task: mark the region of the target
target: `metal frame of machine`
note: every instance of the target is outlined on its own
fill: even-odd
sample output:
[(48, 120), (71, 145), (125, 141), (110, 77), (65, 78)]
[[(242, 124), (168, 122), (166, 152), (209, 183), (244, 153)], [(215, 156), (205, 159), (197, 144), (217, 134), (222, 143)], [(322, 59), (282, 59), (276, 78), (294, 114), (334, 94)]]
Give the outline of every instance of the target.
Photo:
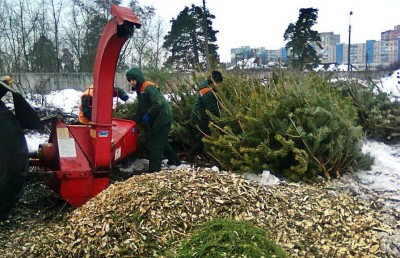
[(134, 29), (142, 27), (140, 22), (130, 8), (113, 5), (110, 10), (113, 18), (109, 21), (104, 30), (98, 46), (95, 64), (93, 86), (94, 84), (92, 115), (92, 122), (88, 125), (67, 125), (59, 120), (55, 122), (48, 143), (40, 145), (38, 159), (31, 159), (29, 164), (44, 167), (47, 173), (46, 183), (72, 206), (80, 206), (109, 186), (109, 177), (115, 164), (136, 150), (137, 140), (137, 126), (135, 121), (112, 118), (112, 104), (115, 74), (120, 51), (128, 38), (133, 35)]

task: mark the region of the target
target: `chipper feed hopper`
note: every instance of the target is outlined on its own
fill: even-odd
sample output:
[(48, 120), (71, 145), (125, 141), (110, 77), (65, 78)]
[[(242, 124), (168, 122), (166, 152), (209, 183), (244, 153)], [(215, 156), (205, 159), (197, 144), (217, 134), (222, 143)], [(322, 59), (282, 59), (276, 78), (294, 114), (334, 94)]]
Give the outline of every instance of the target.
[(80, 206), (109, 186), (109, 178), (113, 170), (114, 165), (136, 150), (137, 140), (137, 126), (135, 121), (112, 118), (112, 114), (114, 83), (116, 68), (121, 49), (128, 38), (132, 36), (135, 29), (140, 28), (141, 24), (131, 9), (114, 5), (111, 8), (112, 19), (107, 23), (100, 40), (94, 67), (92, 119), (89, 125), (68, 125), (58, 120), (54, 124), (48, 142), (39, 146), (37, 158), (28, 160), (28, 151), (22, 128), (26, 128), (19, 119), (10, 112), (4, 105), (0, 105), (0, 215), (7, 213), (17, 200), (23, 185), (23, 178), (28, 170), (28, 165), (44, 167), (46, 174), (46, 184), (54, 190), (72, 206)]

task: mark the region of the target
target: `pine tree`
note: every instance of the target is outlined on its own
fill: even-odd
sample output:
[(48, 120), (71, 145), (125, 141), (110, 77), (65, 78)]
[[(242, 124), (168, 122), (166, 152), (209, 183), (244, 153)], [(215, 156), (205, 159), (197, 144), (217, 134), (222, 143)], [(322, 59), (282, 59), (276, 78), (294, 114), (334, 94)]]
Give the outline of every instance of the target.
[(49, 39), (43, 35), (39, 37), (38, 41), (34, 43), (32, 50), (30, 55), (31, 59), (32, 72), (57, 72), (57, 56), (54, 43)]
[(319, 42), (321, 40), (318, 32), (310, 28), (315, 25), (318, 15), (318, 9), (312, 8), (301, 8), (298, 20), (296, 24), (290, 23), (284, 34), (284, 39), (289, 42), (286, 44), (286, 48), (291, 51), (292, 55), (290, 60), (293, 67), (297, 68), (301, 71), (308, 66), (312, 66), (319, 63), (319, 58), (316, 51), (313, 46), (320, 46)]
[[(186, 71), (197, 70), (201, 71), (206, 69), (206, 51), (205, 46), (204, 13), (202, 8), (193, 4), (191, 8), (186, 7), (180, 13), (176, 19), (172, 19), (171, 29), (164, 39), (165, 39), (163, 47), (169, 50), (171, 54), (167, 59), (166, 64), (173, 67), (178, 70)], [(207, 11), (207, 21), (208, 47), (210, 56), (213, 62), (219, 62), (219, 57), (217, 53), (218, 46), (215, 44), (217, 31), (212, 29), (212, 20), (216, 17)]]
[(212, 117), (211, 130), (211, 135), (205, 137), (206, 149), (224, 169), (235, 171), (252, 171), (256, 173), (268, 170), (276, 174), (282, 174), (291, 179), (296, 180), (312, 179), (319, 175), (329, 178), (357, 168), (366, 157), (361, 151), (361, 141), (364, 135), (361, 127), (357, 125), (357, 112), (350, 100), (342, 97), (332, 89), (332, 85), (319, 76), (311, 74), (292, 74), (279, 76), (276, 80), (276, 84), (271, 81), (267, 88), (260, 82), (243, 78), (232, 80), (227, 79), (223, 83), (228, 83), (230, 87), (222, 87), (218, 92), (221, 107), (223, 111), (221, 117)]

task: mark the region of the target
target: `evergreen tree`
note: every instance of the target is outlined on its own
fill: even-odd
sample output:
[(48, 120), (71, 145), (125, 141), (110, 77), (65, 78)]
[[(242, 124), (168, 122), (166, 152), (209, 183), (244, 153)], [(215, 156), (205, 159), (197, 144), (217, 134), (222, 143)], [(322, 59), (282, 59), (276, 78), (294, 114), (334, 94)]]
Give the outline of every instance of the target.
[(316, 30), (312, 30), (311, 27), (316, 24), (316, 22), (318, 15), (318, 9), (312, 8), (301, 8), (298, 20), (296, 24), (290, 23), (284, 34), (284, 39), (289, 42), (286, 44), (286, 48), (291, 51), (292, 55), (291, 59), (291, 63), (293, 67), (297, 68), (301, 71), (306, 67), (315, 65), (319, 62), (319, 58), (316, 51), (313, 46), (315, 43), (319, 46), (319, 41), (321, 40), (319, 34)]
[(56, 72), (57, 68), (57, 55), (54, 44), (51, 40), (43, 35), (39, 37), (38, 41), (34, 43), (32, 50), (30, 55), (31, 59), (32, 72)]
[(94, 1), (98, 8), (106, 15), (109, 13), (111, 6), (111, 5), (115, 4), (116, 5), (120, 5), (121, 3), (121, 1), (119, 0), (96, 0)]
[(62, 67), (62, 71), (65, 72), (74, 72), (75, 70), (74, 58), (72, 54), (67, 47), (63, 49), (63, 54), (61, 58)]
[(325, 178), (336, 177), (345, 172), (368, 168), (372, 164), (369, 156), (363, 154), (361, 148), (364, 135), (361, 127), (357, 125), (357, 112), (350, 100), (341, 96), (331, 88), (331, 83), (321, 76), (315, 73), (283, 73), (276, 78), (276, 83), (272, 81), (268, 83), (267, 88), (259, 81), (241, 77), (232, 80), (226, 76), (224, 82), (229, 82), (229, 87), (222, 86), (218, 90), (218, 96), (221, 113), (220, 117), (211, 116), (212, 120), (210, 124), (211, 135), (207, 135), (204, 139), (206, 151), (226, 170), (237, 171), (251, 171), (259, 174), (264, 170), (268, 170), (275, 174), (282, 174), (292, 180), (312, 180), (322, 174)]
[[(165, 40), (163, 47), (169, 50), (171, 54), (167, 59), (166, 64), (171, 66), (178, 70), (206, 70), (206, 60), (207, 62), (205, 45), (204, 14), (202, 7), (192, 5), (191, 8), (186, 7), (180, 13), (176, 19), (172, 19), (171, 29), (164, 38)], [(217, 53), (218, 46), (215, 44), (217, 31), (212, 29), (212, 20), (215, 16), (206, 11), (207, 21), (208, 49), (212, 62), (219, 62), (219, 57)]]

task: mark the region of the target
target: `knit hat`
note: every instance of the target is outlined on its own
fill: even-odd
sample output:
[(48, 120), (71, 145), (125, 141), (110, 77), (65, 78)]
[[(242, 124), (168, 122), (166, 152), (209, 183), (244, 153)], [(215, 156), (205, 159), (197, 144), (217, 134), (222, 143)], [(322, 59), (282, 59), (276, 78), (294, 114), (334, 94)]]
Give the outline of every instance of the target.
[(223, 78), (222, 74), (218, 71), (213, 71), (212, 74), (212, 79), (213, 79), (215, 83), (221, 83), (223, 82)]

